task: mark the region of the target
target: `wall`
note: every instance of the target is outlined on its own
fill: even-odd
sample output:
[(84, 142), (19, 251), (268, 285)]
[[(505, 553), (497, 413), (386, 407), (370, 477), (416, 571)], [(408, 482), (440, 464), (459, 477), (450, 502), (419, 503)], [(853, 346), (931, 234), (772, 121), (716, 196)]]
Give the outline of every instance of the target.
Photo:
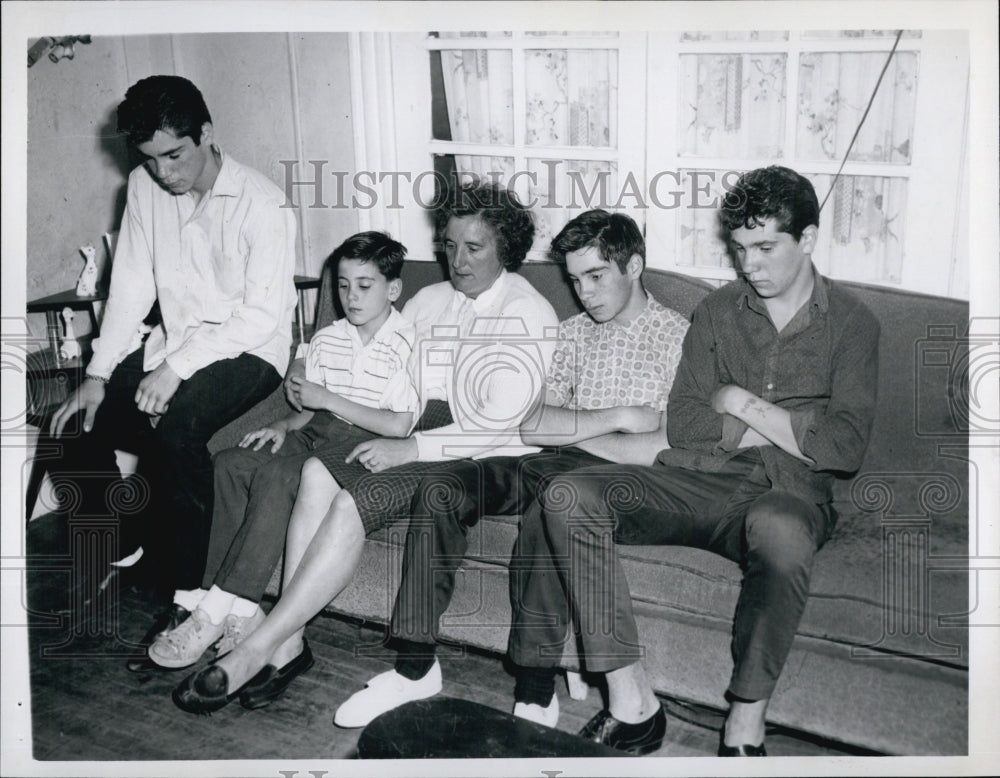
[[(124, 208), (125, 182), (134, 162), (116, 128), (115, 110), (129, 85), (148, 75), (163, 73), (184, 75), (202, 90), (213, 117), (218, 142), (228, 154), (270, 176), (280, 186), (284, 186), (286, 169), (280, 160), (298, 160), (295, 176), (305, 178), (303, 160), (326, 159), (326, 170), (355, 171), (347, 36), (336, 32), (108, 37), (95, 36), (90, 45), (77, 44), (75, 58), (54, 63), (43, 57), (28, 72), (28, 159), (26, 293), (29, 300), (74, 287), (84, 262), (77, 249), (88, 241), (99, 247), (103, 233), (117, 228)], [(349, 210), (311, 209), (309, 198), (296, 197), (300, 229), (296, 273), (315, 275), (335, 245), (359, 228), (356, 214)], [(44, 315), (29, 316), (29, 331), (40, 339), (45, 337)], [(86, 317), (77, 317), (77, 335), (87, 333)]]

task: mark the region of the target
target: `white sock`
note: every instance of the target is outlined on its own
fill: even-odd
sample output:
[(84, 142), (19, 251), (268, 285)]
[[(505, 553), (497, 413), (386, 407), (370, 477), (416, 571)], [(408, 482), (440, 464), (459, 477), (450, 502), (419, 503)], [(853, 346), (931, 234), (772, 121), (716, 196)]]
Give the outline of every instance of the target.
[(194, 611), (208, 592), (203, 589), (200, 588), (192, 590), (176, 590), (174, 595), (173, 602), (190, 612)]
[(259, 607), (259, 603), (237, 596), (230, 610), (231, 614), (241, 618), (248, 618), (253, 616)]
[(140, 560), (143, 555), (143, 547), (141, 546), (129, 555), (119, 560), (110, 563), (111, 566), (125, 568), (130, 567)]
[(204, 598), (198, 605), (209, 617), (213, 624), (220, 625), (231, 611), (233, 604), (236, 599), (236, 595), (225, 591), (214, 584)]

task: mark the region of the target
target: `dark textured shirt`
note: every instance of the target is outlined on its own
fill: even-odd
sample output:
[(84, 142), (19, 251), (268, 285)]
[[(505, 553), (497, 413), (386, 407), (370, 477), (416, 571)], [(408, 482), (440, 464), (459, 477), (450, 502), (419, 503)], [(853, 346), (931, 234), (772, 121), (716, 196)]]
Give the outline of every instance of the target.
[(659, 453), (658, 463), (703, 471), (716, 471), (740, 450), (739, 443), (748, 426), (736, 417), (712, 410), (712, 396), (723, 385), (734, 384), (790, 412), (792, 429), (801, 452), (814, 461), (812, 466), (774, 446), (755, 447), (773, 487), (795, 494), (818, 504), (830, 501), (834, 476), (851, 474), (859, 468), (867, 446), (876, 406), (879, 324), (874, 315), (854, 296), (814, 270), (814, 288), (810, 298), (779, 334), (762, 300), (744, 279), (733, 282), (708, 295), (695, 310), (683, 347), (683, 354), (669, 399), (668, 439), (672, 447)]

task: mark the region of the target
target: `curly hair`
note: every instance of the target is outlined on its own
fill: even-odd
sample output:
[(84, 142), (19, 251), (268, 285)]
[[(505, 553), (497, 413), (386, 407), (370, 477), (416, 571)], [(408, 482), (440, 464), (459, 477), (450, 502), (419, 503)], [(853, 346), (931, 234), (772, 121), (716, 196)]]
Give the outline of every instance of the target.
[(351, 236), (337, 247), (328, 260), (335, 271), (340, 260), (345, 258), (374, 263), (382, 275), (389, 281), (400, 278), (407, 248), (383, 231), (366, 231)]
[(530, 211), (521, 203), (515, 194), (495, 184), (478, 183), (461, 185), (448, 191), (446, 198), (436, 209), (434, 215), (437, 239), (442, 240), (448, 224), (453, 217), (479, 216), (481, 220), (491, 228), (496, 239), (498, 258), (507, 270), (516, 271), (523, 262), (532, 244), (534, 233), (534, 225)]
[(583, 213), (568, 222), (553, 240), (549, 252), (552, 259), (560, 263), (565, 263), (566, 254), (591, 246), (597, 247), (604, 262), (615, 262), (620, 272), (624, 273), (632, 256), (639, 255), (645, 264), (645, 243), (637, 224), (625, 214), (613, 214), (601, 209), (595, 209)]
[(212, 120), (202, 95), (195, 85), (187, 79), (178, 76), (156, 75), (140, 80), (127, 90), (125, 98), (119, 105), (117, 110), (118, 130), (125, 133), (132, 146), (148, 142), (158, 130), (170, 131), (179, 138), (191, 137), (195, 145), (200, 145), (202, 126)]
[(761, 226), (766, 219), (775, 219), (778, 231), (790, 234), (797, 242), (806, 226), (819, 226), (819, 204), (814, 188), (810, 181), (791, 169), (778, 165), (753, 170), (743, 174), (723, 198), (719, 214), (722, 226), (728, 232), (744, 227), (750, 229)]

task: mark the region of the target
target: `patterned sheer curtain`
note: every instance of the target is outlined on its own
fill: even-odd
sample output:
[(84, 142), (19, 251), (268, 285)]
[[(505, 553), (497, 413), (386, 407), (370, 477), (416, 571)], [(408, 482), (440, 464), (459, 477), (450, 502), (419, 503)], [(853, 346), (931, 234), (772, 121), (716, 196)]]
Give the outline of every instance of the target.
[[(903, 257), (902, 239), (918, 82), (919, 53), (897, 50), (848, 158), (853, 165), (833, 185), (833, 175), (815, 172), (842, 160), (886, 60), (889, 46), (883, 51), (809, 51), (810, 39), (891, 37), (887, 31), (826, 31), (803, 35), (803, 51), (794, 62), (786, 53), (682, 53), (679, 59), (680, 110), (678, 114), (678, 155), (688, 174), (698, 169), (697, 160), (732, 160), (736, 169), (766, 164), (785, 164), (798, 169), (812, 180), (820, 199), (834, 186), (821, 218), (821, 254), (828, 263), (827, 273), (863, 281), (900, 283)], [(699, 267), (729, 267), (733, 263), (719, 237), (716, 216), (710, 209), (688, 209), (681, 215), (678, 239), (679, 263)], [(797, 88), (790, 104), (787, 89), (791, 67), (797, 68)], [(786, 33), (762, 33), (746, 40), (782, 40)], [(787, 138), (788, 111), (794, 111), (794, 138)], [(739, 41), (739, 34), (717, 34), (711, 40)], [(857, 171), (867, 165), (879, 167), (879, 174), (859, 175)], [(713, 198), (722, 194), (721, 180), (713, 181)], [(702, 43), (707, 36), (681, 38)], [(919, 31), (905, 37), (919, 37)]]
[[(613, 49), (586, 49), (546, 48), (550, 34), (539, 34), (539, 48), (504, 49), (504, 40), (497, 40), (498, 48), (440, 50), (442, 82), (452, 143), (506, 146), (510, 153), (490, 154), (487, 147), (480, 153), (457, 153), (451, 156), (457, 173), (470, 173), (505, 184), (515, 178), (515, 191), (534, 206), (536, 229), (534, 246), (529, 258), (543, 258), (554, 234), (576, 213), (585, 209), (578, 203), (576, 208), (566, 174), (572, 174), (588, 191), (603, 186), (615, 192), (617, 171), (614, 161), (566, 158), (565, 147), (612, 149), (617, 148), (618, 82), (618, 52)], [(514, 69), (523, 73), (523, 91), (515, 90)], [(516, 91), (523, 95), (523, 103), (516, 104)], [(523, 128), (522, 136), (517, 138), (516, 125)], [(528, 175), (514, 176), (524, 170)]]

